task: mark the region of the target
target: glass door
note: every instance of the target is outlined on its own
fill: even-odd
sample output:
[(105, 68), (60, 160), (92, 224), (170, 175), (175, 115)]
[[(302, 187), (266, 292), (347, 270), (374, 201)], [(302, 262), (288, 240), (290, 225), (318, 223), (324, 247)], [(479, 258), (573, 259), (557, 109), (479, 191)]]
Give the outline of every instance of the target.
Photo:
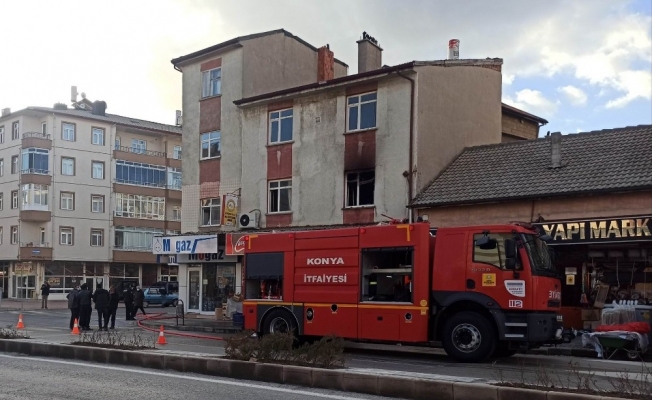
[(200, 312), (201, 290), (201, 268), (193, 268), (188, 270), (188, 310)]

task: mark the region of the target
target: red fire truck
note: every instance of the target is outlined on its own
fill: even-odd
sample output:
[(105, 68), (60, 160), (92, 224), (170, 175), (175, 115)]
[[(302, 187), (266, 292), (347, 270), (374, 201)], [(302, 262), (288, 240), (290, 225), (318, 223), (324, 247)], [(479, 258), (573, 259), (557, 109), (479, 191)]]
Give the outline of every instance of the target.
[(442, 345), (449, 356), (462, 361), (481, 361), (493, 356), (509, 356), (519, 350), (562, 341), (562, 321), (558, 313), (561, 297), (560, 281), (545, 243), (535, 231), (524, 225), (514, 224), (468, 227), (440, 228), (433, 234), (428, 223), (415, 223), (307, 231), (251, 234), (245, 237), (245, 328), (262, 334), (292, 331), (298, 336), (317, 337), (331, 334), (352, 340), (425, 345)]

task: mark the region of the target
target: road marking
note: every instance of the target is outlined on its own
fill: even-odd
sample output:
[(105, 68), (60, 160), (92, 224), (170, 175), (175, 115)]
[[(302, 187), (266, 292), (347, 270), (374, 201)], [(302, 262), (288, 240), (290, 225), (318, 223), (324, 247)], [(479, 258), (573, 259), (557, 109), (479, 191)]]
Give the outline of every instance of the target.
[(351, 396), (342, 396), (325, 394), (296, 389), (283, 388), (272, 386), (267, 386), (249, 383), (235, 382), (212, 378), (204, 378), (192, 376), (185, 376), (156, 371), (141, 370), (119, 367), (113, 367), (101, 365), (96, 365), (83, 363), (32, 357), (23, 357), (0, 354), (0, 357), (5, 358), (30, 361), (46, 362), (56, 364), (79, 366), (123, 372), (131, 372), (159, 377), (167, 377), (204, 382), (234, 386), (239, 387), (252, 388), (269, 391), (302, 395), (337, 400), (350, 400)]

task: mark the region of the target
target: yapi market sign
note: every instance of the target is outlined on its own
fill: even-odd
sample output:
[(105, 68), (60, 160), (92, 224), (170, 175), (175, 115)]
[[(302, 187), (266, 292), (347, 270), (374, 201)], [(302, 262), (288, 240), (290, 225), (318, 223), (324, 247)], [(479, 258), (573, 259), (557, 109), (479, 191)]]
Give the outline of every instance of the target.
[(541, 228), (543, 232), (553, 238), (552, 244), (598, 243), (613, 242), (638, 241), (652, 241), (652, 216), (642, 216), (644, 217), (617, 218), (575, 221), (565, 221), (541, 223), (535, 225)]

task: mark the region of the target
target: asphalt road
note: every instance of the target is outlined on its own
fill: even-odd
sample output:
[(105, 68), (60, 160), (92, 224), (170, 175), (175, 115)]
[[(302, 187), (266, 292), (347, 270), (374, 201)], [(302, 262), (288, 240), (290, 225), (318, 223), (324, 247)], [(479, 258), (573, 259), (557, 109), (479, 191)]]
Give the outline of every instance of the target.
[(384, 400), (388, 398), (307, 388), (222, 378), (215, 378), (192, 374), (183, 374), (135, 368), (118, 367), (54, 359), (43, 359), (24, 356), (8, 355), (0, 353), (0, 399), (75, 399), (86, 400), (90, 398), (131, 399), (201, 399), (206, 398), (232, 400), (303, 400), (332, 399), (336, 400), (355, 399)]
[[(610, 380), (617, 379), (624, 372), (630, 372), (630, 378), (641, 379), (642, 364), (638, 362), (597, 360), (593, 359), (547, 356), (521, 355), (478, 364), (469, 364), (454, 362), (439, 350), (415, 348), (405, 348), (410, 352), (401, 355), (381, 350), (347, 353), (347, 366), (352, 369), (396, 375), (419, 376), (436, 379), (469, 382), (491, 382), (495, 381), (534, 382), (542, 380), (544, 372), (559, 385), (562, 378), (566, 384), (574, 385), (579, 375), (585, 378), (592, 376), (602, 389), (611, 389)], [(69, 333), (68, 326), (68, 310), (37, 310), (22, 312), (27, 332), (33, 340), (62, 343), (69, 343), (77, 338)], [(199, 353), (209, 355), (224, 355), (223, 341), (175, 336), (172, 331), (168, 331), (166, 336), (168, 344), (164, 346), (157, 346), (161, 351), (185, 353)], [(158, 334), (154, 332), (147, 332), (139, 329), (135, 322), (122, 319), (116, 321), (117, 330), (130, 335), (134, 332), (155, 339)], [(0, 311), (0, 326), (15, 325), (18, 318), (19, 311)], [(196, 333), (202, 336), (218, 337), (218, 334)], [(95, 317), (90, 326), (98, 327)]]

